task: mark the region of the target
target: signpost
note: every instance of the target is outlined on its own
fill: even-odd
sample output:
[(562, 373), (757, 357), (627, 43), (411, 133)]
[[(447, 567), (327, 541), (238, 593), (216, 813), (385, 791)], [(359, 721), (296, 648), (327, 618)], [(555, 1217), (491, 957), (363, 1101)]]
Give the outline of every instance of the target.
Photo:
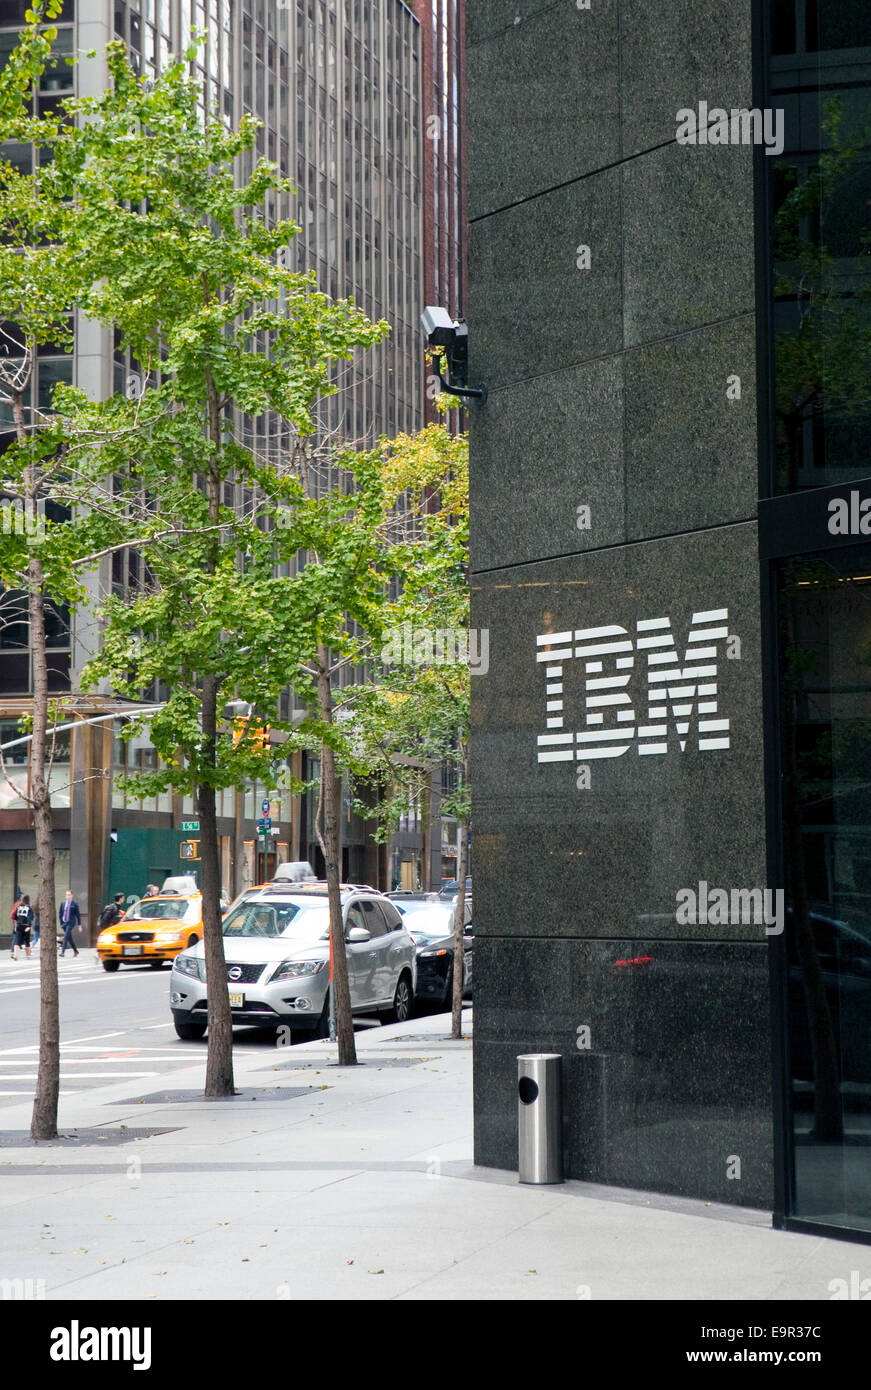
[(198, 832), (200, 828), (199, 819), (195, 820), (182, 820), (180, 828), (182, 832)]
[(267, 799), (262, 804), (263, 815), (259, 819), (257, 830), (258, 838), (263, 844), (263, 876), (262, 881), (266, 882), (268, 874), (268, 851), (269, 841), (272, 835), (277, 832), (277, 828), (273, 828), (270, 814), (270, 803)]

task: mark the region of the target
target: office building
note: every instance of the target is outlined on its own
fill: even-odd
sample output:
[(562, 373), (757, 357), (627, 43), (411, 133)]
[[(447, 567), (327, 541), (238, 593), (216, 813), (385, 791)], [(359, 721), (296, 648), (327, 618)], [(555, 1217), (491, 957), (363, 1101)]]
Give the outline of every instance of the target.
[(635, 0), (559, 6), (469, 0), (467, 30), (470, 382), (489, 389), (471, 424), (473, 624), (490, 630), (490, 673), (474, 682), (476, 1161), (517, 1167), (517, 1054), (542, 1051), (562, 1055), (565, 1165), (569, 1177), (769, 1210), (778, 1224), (824, 1232), (871, 1232), (867, 1099), (871, 1086), (871, 815), (865, 754), (871, 713), (871, 592), (868, 333), (871, 13), (855, 0), (787, 0), (651, 5)]

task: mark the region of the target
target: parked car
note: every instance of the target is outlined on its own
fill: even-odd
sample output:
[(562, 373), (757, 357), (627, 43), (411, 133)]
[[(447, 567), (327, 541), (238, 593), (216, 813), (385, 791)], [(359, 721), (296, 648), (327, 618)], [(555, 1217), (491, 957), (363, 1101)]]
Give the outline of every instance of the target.
[[(403, 918), (417, 949), (417, 968), (416, 999), (451, 1009), (453, 994), (454, 931), (456, 907), (438, 900), (434, 902), (425, 895), (411, 897), (390, 895)], [(464, 908), (463, 997), (472, 997), (472, 957), (473, 935), (471, 898), (466, 898)]]
[[(329, 908), (325, 884), (282, 885), (278, 883), (247, 891), (232, 907), (223, 922), (224, 946), (233, 1023), (276, 1028), (287, 1025), (294, 1033), (309, 1037), (329, 1035)], [(416, 973), (416, 946), (396, 908), (381, 894), (346, 885), (341, 892), (352, 1009), (356, 1015), (376, 1014), (385, 1022), (402, 1022), (411, 1015)], [(200, 1039), (207, 1030), (207, 1009), (204, 944), (200, 942), (176, 956), (170, 983), (170, 1006), (177, 1035), (184, 1040)]]
[(95, 946), (105, 971), (116, 973), (122, 963), (140, 964), (147, 960), (154, 968), (161, 968), (164, 962), (173, 959), (183, 948), (195, 945), (203, 936), (202, 895), (198, 890), (184, 894), (168, 893), (141, 899), (132, 905), (117, 923), (101, 931)]
[[(444, 902), (450, 902), (457, 898), (459, 885), (458, 880), (452, 880), (443, 884), (439, 890), (438, 895), (439, 899)], [(472, 891), (472, 881), (471, 877), (466, 877), (466, 896), (470, 895)]]

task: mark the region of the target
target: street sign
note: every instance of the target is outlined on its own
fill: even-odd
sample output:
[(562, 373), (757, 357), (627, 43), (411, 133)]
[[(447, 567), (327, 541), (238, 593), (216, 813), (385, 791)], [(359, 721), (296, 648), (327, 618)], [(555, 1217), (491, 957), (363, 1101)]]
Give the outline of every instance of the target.
[(264, 837), (271, 834), (270, 828), (259, 824), (257, 831), (258, 836)]
[(200, 828), (199, 820), (182, 820), (180, 828), (182, 832), (197, 832)]
[(180, 849), (180, 858), (187, 860), (195, 860), (199, 859), (199, 840), (189, 840), (181, 842)]
[(271, 803), (268, 799), (264, 799), (261, 804), (261, 809), (263, 817), (268, 817), (270, 813)]

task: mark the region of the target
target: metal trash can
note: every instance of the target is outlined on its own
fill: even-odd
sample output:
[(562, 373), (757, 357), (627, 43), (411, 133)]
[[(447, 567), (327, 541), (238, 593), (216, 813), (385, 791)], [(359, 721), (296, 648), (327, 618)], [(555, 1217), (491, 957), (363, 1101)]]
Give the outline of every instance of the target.
[(528, 1054), (518, 1056), (518, 1121), (519, 1143), (519, 1179), (521, 1183), (536, 1184), (562, 1183), (561, 1058), (560, 1054)]

